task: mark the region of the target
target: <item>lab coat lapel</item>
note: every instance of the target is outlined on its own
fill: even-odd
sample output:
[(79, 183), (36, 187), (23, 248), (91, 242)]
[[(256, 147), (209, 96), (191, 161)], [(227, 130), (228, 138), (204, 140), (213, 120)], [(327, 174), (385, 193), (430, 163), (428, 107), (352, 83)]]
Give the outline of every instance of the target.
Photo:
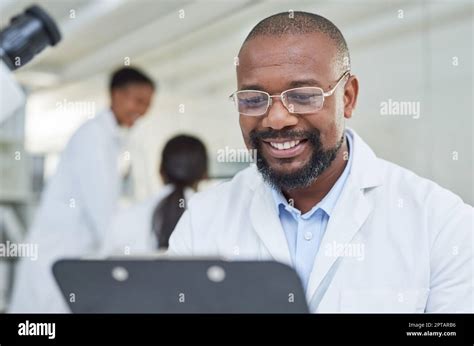
[(382, 174), (379, 169), (378, 161), (375, 155), (368, 145), (352, 130), (347, 130), (352, 136), (354, 149), (352, 153), (354, 155), (352, 165), (351, 171), (345, 186), (329, 220), (324, 236), (317, 255), (314, 262), (312, 271), (307, 288), (307, 298), (312, 306), (317, 306), (319, 302), (314, 302), (313, 299), (322, 299), (328, 287), (337, 271), (342, 258), (340, 253), (334, 253), (338, 245), (343, 246), (351, 241), (369, 216), (373, 208), (369, 201), (365, 195), (365, 189), (378, 186), (382, 184)]
[(286, 238), (277, 213), (270, 189), (262, 182), (257, 186), (253, 196), (250, 207), (250, 216), (253, 227), (267, 249), (275, 260), (291, 266), (291, 258)]
[[(314, 263), (307, 290), (307, 298), (310, 301), (326, 275), (334, 275), (335, 271), (330, 271), (335, 262), (343, 254), (335, 253), (338, 245), (343, 245), (349, 243), (353, 238), (369, 215), (372, 210), (372, 206), (368, 202), (362, 191), (350, 181), (348, 179), (347, 184), (329, 220), (324, 236)], [(328, 285), (331, 280), (324, 280)]]

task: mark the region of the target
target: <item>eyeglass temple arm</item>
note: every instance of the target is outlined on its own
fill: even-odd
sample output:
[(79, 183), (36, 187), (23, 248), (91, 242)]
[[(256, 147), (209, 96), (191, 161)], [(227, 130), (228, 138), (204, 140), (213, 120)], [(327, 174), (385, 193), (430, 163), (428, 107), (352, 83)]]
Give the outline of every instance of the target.
[(323, 95), (326, 97), (331, 96), (337, 88), (338, 86), (345, 77), (349, 75), (350, 77), (350, 70), (347, 70), (339, 79), (336, 83), (333, 88), (326, 92), (323, 92)]

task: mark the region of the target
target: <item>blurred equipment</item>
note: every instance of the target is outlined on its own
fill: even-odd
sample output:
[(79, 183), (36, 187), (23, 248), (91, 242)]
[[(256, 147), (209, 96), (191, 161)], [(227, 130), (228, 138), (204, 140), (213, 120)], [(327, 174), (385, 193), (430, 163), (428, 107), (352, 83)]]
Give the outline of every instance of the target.
[(18, 84), (11, 75), (9, 70), (14, 70), (28, 63), (37, 54), (49, 45), (54, 46), (60, 41), (61, 37), (58, 27), (50, 16), (38, 6), (34, 5), (25, 10), (25, 12), (13, 18), (8, 26), (0, 32), (0, 57), (2, 61), (0, 68), (0, 79), (2, 87), (1, 96), (0, 123), (14, 112), (19, 107), (24, 104), (24, 96)]
[[(11, 72), (25, 65), (48, 46), (54, 46), (60, 41), (61, 36), (57, 26), (51, 17), (40, 7), (33, 5), (27, 9), (21, 14), (12, 18), (10, 24), (0, 31), (0, 178), (0, 242), (10, 241), (16, 243), (21, 242), (25, 233), (25, 225), (28, 218), (28, 207), (32, 201), (30, 169), (30, 157), (24, 152), (25, 100), (25, 94)], [(12, 262), (7, 258), (0, 258), (0, 312), (4, 310), (10, 281), (10, 269)]]

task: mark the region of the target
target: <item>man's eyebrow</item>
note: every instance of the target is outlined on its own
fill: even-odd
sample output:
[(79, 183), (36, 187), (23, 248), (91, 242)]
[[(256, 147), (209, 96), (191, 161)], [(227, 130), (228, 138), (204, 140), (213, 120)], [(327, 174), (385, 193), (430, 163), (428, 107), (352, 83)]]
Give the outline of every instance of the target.
[[(288, 89), (306, 86), (313, 86), (322, 87), (322, 83), (315, 79), (309, 78), (311, 79), (305, 79), (293, 81), (288, 84)], [(255, 84), (250, 84), (246, 85), (244, 84), (238, 89), (241, 90), (252, 90), (267, 91), (261, 85)]]
[(243, 85), (238, 89), (241, 90), (254, 90), (265, 91), (265, 89), (261, 86), (256, 84), (252, 84), (250, 85)]
[(313, 86), (322, 87), (322, 83), (317, 80), (313, 79), (303, 79), (305, 80), (300, 80), (294, 81), (289, 84), (290, 88), (295, 88), (305, 86)]

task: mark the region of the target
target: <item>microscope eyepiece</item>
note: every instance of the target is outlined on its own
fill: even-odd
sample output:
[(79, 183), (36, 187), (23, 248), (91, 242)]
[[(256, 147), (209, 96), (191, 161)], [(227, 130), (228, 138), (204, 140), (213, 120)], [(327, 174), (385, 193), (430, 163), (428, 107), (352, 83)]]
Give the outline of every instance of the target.
[(0, 32), (0, 57), (11, 71), (17, 69), (26, 64), (37, 54), (49, 45), (54, 46), (60, 41), (61, 37), (60, 31), (54, 21), (43, 9), (36, 5), (33, 5), (25, 10), (25, 12), (11, 19), (10, 24)]

